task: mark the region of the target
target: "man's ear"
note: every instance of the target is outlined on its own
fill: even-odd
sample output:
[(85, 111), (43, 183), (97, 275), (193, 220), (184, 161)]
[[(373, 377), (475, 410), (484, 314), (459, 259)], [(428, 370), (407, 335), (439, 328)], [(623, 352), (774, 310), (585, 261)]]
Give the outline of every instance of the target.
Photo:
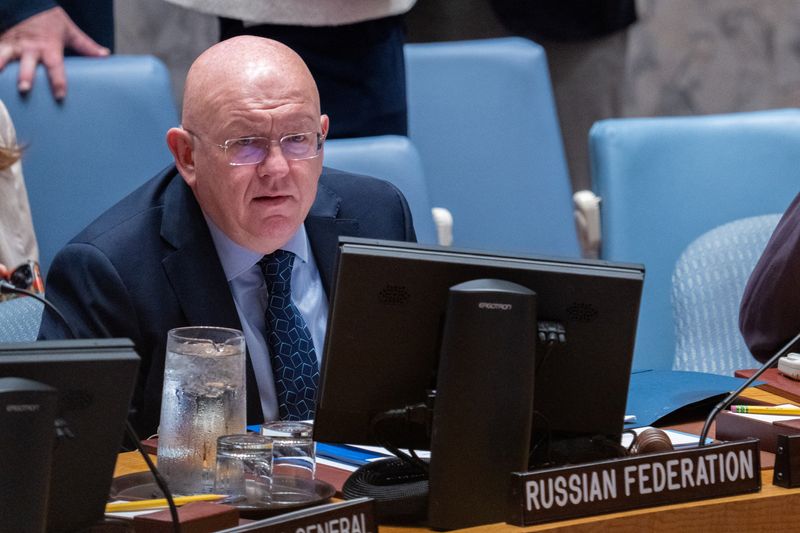
[(328, 115), (324, 114), (320, 116), (321, 130), (322, 136), (327, 138), (327, 136), (329, 129), (329, 119)]
[(192, 186), (195, 179), (195, 170), (193, 152), (193, 140), (191, 135), (184, 128), (172, 128), (168, 130), (166, 137), (167, 144), (173, 156), (177, 168), (180, 173), (188, 185)]

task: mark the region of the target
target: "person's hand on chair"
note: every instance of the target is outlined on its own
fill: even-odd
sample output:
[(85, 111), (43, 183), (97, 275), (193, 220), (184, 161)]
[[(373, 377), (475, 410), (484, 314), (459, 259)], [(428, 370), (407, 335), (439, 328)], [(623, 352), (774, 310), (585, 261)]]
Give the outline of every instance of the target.
[(0, 34), (0, 71), (12, 60), (20, 60), (18, 83), (18, 90), (22, 93), (28, 92), (32, 87), (37, 64), (41, 62), (47, 70), (53, 96), (60, 101), (66, 96), (67, 83), (64, 68), (64, 50), (67, 46), (80, 54), (88, 56), (106, 56), (111, 53), (108, 49), (100, 45), (79, 29), (62, 8), (55, 7), (29, 17)]

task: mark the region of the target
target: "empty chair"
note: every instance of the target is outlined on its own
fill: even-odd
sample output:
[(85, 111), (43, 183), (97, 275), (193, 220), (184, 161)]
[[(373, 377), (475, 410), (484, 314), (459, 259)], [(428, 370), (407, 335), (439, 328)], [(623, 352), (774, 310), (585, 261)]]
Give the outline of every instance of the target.
[(675, 324), (676, 350), (672, 369), (698, 371), (727, 375), (733, 375), (734, 370), (761, 365), (750, 353), (739, 331), (738, 324), (739, 306), (745, 286), (754, 267), (780, 218), (781, 214), (770, 214), (735, 220), (708, 231), (693, 241), (683, 252), (677, 262), (672, 277), (672, 305)]
[(449, 208), (454, 218), (454, 245), (465, 247), (572, 256), (578, 256), (579, 252), (572, 214), (570, 185), (544, 52), (540, 46), (526, 39), (514, 37), (471, 41), (416, 44), (405, 46), (409, 123), (409, 136), (419, 151), (425, 170), (432, 205)]
[(437, 233), (432, 214), (425, 177), (419, 155), (414, 145), (407, 137), (389, 135), (385, 136), (327, 140), (324, 146), (324, 162), (326, 166), (355, 173), (364, 174), (387, 180), (399, 188), (408, 201), (414, 223), (418, 242), (431, 244), (437, 242)]
[(166, 129), (179, 124), (167, 70), (161, 62), (151, 56), (112, 56), (102, 59), (71, 57), (64, 62), (70, 91), (62, 103), (53, 100), (43, 68), (38, 69), (33, 90), (24, 98), (16, 90), (18, 63), (11, 64), (0, 73), (0, 97), (6, 105), (16, 127), (18, 142), (24, 147), (22, 162), (39, 247), (42, 270), (46, 271), (56, 252), (98, 215), (172, 161), (165, 140)]
[(610, 119), (596, 123), (590, 133), (593, 182), (601, 199), (602, 239), (602, 257), (611, 260), (644, 263), (646, 271), (634, 361), (634, 368), (671, 368), (675, 352), (675, 338), (670, 301), (672, 271), (680, 253), (696, 238), (712, 228), (740, 218), (784, 211), (796, 194), (800, 183), (800, 110), (787, 109), (720, 115), (677, 117)]

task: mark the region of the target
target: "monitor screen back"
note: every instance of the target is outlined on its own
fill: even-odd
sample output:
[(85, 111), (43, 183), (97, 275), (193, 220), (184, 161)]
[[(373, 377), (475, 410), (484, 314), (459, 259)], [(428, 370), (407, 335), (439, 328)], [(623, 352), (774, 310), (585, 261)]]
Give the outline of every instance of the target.
[[(548, 321), (564, 326), (565, 343), (537, 343), (534, 400), (534, 426), (559, 433), (619, 435), (622, 429), (644, 271), (640, 265), (614, 264), (607, 262), (512, 256), (401, 243), (348, 239), (341, 243), (331, 304), (315, 422), (315, 439), (324, 442), (377, 444), (370, 430), (370, 422), (377, 413), (426, 401), (426, 391), (435, 389), (442, 327), (449, 287), (462, 282), (483, 278), (502, 279), (523, 285), (536, 293), (539, 325)], [(403, 445), (420, 447), (420, 435), (413, 435)], [(492, 353), (486, 353), (486, 365), (492, 365)]]
[(57, 389), (59, 398), (57, 421), (65, 435), (56, 439), (53, 452), (47, 520), (47, 531), (74, 531), (93, 525), (103, 517), (117, 457), (119, 453), (139, 363), (139, 358), (129, 340), (117, 339), (42, 341), (30, 343), (0, 345), (0, 377), (21, 377), (47, 384)]

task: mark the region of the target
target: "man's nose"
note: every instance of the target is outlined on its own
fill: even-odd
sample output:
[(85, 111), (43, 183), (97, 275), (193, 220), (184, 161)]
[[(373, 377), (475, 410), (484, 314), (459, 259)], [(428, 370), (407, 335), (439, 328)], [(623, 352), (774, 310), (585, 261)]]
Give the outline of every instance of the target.
[(267, 151), (265, 159), (258, 165), (259, 172), (264, 175), (282, 175), (288, 173), (289, 169), (289, 163), (282, 151), (280, 144), (275, 141), (271, 141), (267, 147)]

